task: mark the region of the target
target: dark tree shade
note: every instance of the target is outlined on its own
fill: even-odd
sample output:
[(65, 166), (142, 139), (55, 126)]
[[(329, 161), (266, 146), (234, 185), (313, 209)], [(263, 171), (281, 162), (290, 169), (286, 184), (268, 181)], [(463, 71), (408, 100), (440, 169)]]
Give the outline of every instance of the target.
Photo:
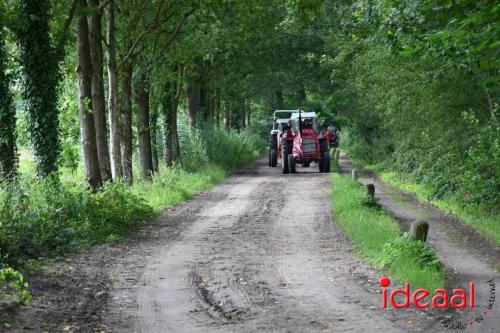
[(143, 180), (151, 180), (153, 172), (153, 165), (151, 141), (150, 117), (149, 102), (150, 96), (149, 92), (144, 89), (142, 82), (138, 82), (136, 89), (137, 115), (137, 133), (139, 153), (139, 159)]
[(165, 156), (165, 164), (169, 166), (181, 158), (180, 152), (180, 148), (177, 125), (177, 114), (179, 101), (180, 89), (176, 89), (174, 84), (166, 83), (163, 90), (161, 102), (164, 115), (164, 122)]
[(15, 110), (12, 104), (12, 95), (9, 89), (10, 78), (6, 72), (7, 62), (7, 56), (5, 48), (5, 40), (2, 32), (3, 25), (1, 12), (0, 15), (0, 125), (0, 175), (5, 179), (10, 179), (14, 177), (16, 172), (17, 157), (16, 148), (16, 123)]
[(59, 123), (57, 105), (57, 87), (60, 75), (59, 76), (58, 57), (50, 39), (49, 16), (50, 0), (21, 0), (21, 13), (23, 24), (17, 32), (20, 46), (20, 60), (24, 74), (22, 88), (22, 92), (27, 111), (31, 141), (37, 161), (39, 173), (44, 176), (48, 175), (57, 170), (57, 163), (61, 150), (59, 132)]

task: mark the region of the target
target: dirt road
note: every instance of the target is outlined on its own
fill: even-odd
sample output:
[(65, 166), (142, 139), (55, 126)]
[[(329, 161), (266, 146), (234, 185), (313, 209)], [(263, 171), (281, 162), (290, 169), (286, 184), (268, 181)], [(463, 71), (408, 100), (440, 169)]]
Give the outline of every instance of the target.
[(185, 203), (169, 209), (160, 219), (150, 224), (134, 237), (121, 243), (97, 247), (86, 253), (54, 265), (32, 277), (34, 298), (33, 304), (22, 310), (10, 327), (11, 331), (59, 332), (269, 332), (440, 332), (445, 330), (434, 313), (410, 310), (380, 309), (381, 295), (377, 280), (381, 274), (357, 258), (351, 243), (340, 230), (331, 214), (330, 175), (318, 173), (315, 167), (298, 169), (298, 174), (282, 175), (279, 168), (268, 168), (266, 160), (260, 160), (242, 169), (213, 188), (198, 194)]
[[(302, 173), (294, 175), (282, 175), (279, 168), (270, 169), (264, 159), (243, 169), (218, 186), (167, 212), (154, 228), (158, 235), (154, 244), (147, 245), (146, 258), (142, 254), (127, 259), (126, 266), (134, 272), (139, 266), (144, 268), (139, 278), (130, 283), (123, 279), (115, 281), (109, 305), (110, 312), (104, 317), (105, 325), (119, 332), (285, 331), (293, 332), (328, 331), (336, 332), (355, 331), (401, 332), (408, 329), (415, 330), (415, 323), (406, 315), (396, 315), (379, 310), (380, 298), (377, 283), (378, 274), (355, 257), (350, 243), (340, 231), (331, 216), (329, 175), (319, 174), (315, 168), (299, 169)], [(125, 266), (118, 265), (112, 274), (118, 278), (122, 273)]]

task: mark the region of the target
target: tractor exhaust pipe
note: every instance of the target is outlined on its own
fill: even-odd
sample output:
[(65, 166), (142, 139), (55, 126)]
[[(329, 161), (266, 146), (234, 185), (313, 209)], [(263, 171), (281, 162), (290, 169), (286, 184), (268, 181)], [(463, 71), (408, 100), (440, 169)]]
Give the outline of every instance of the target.
[(301, 111), (299, 108), (299, 131), (302, 136), (302, 120), (301, 115)]

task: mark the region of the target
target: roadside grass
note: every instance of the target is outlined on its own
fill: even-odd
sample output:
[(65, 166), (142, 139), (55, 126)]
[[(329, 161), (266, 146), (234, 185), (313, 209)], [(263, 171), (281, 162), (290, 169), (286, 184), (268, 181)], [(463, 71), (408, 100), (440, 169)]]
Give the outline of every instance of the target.
[(407, 281), (412, 284), (412, 288), (425, 288), (429, 290), (433, 290), (444, 286), (445, 282), (440, 262), (432, 249), (423, 243), (409, 240), (406, 236), (401, 235), (398, 224), (369, 198), (359, 183), (352, 180), (348, 177), (335, 174), (331, 176), (333, 184), (331, 195), (333, 212), (340, 226), (353, 241), (360, 255), (385, 273), (389, 274), (402, 284)]
[(157, 212), (184, 201), (191, 197), (195, 192), (209, 188), (222, 180), (227, 176), (228, 172), (221, 167), (213, 165), (206, 168), (202, 171), (188, 172), (180, 168), (170, 168), (162, 167), (159, 173), (154, 176), (152, 182), (136, 182), (131, 188), (132, 193), (145, 199), (148, 204)]
[(433, 193), (429, 188), (422, 184), (418, 184), (400, 176), (395, 172), (385, 170), (378, 166), (371, 165), (366, 167), (377, 173), (381, 180), (392, 186), (396, 187), (416, 195), (419, 200), (430, 203), (456, 216), (489, 239), (495, 244), (500, 245), (500, 217), (499, 212), (492, 212), (491, 209), (487, 209), (478, 204), (465, 204), (457, 198), (452, 196), (447, 196), (440, 199), (431, 199)]

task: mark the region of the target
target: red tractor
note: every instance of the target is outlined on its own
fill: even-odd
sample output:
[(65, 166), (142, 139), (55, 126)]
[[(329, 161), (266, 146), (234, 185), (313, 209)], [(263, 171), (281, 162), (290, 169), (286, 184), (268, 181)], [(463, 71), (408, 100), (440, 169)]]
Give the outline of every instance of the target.
[(296, 173), (296, 165), (300, 164), (304, 167), (309, 167), (311, 162), (317, 162), (320, 172), (330, 172), (330, 156), (328, 150), (328, 141), (323, 132), (319, 132), (317, 128), (317, 117), (315, 112), (304, 112), (298, 110), (293, 112), (285, 127), (284, 125), (280, 134), (279, 139), (273, 140), (271, 135), (270, 146), (270, 157), (274, 149), (275, 153), (280, 152), (276, 159), (276, 163), (270, 160), (270, 166), (277, 166), (277, 158), (280, 157), (281, 161), (282, 170), (284, 174), (292, 173)]

